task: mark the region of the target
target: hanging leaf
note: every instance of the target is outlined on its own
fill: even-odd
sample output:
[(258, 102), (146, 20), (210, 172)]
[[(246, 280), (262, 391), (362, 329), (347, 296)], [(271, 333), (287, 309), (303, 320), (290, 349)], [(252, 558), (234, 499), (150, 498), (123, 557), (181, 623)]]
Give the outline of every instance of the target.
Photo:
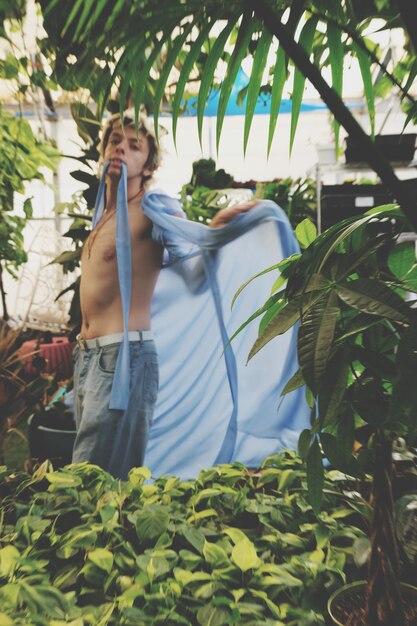
[(219, 60), (223, 53), (227, 40), (239, 17), (240, 12), (235, 12), (229, 19), (226, 25), (217, 38), (206, 60), (204, 70), (201, 81), (197, 105), (197, 115), (199, 142), (202, 147), (202, 130), (205, 108), (210, 89), (212, 86), (213, 76)]
[(181, 69), (175, 92), (172, 108), (172, 124), (174, 144), (176, 148), (176, 134), (178, 118), (181, 104), (186, 84), (192, 69), (200, 54), (203, 43), (207, 38), (212, 27), (216, 20), (216, 15), (212, 19), (207, 21), (201, 30), (196, 40), (190, 44), (190, 50)]
[(372, 81), (371, 66), (371, 59), (361, 47), (354, 42), (352, 42), (352, 48), (358, 60), (363, 82), (364, 92), (365, 98), (367, 105), (370, 123), (371, 136), (374, 137), (375, 129), (375, 109), (374, 90)]
[[(332, 86), (341, 98), (342, 97), (343, 87), (344, 52), (344, 48), (341, 36), (343, 31), (338, 27), (329, 22), (327, 26), (327, 38), (329, 50), (329, 58), (331, 67), (332, 81)], [(339, 133), (340, 125), (335, 118), (333, 123), (336, 153), (337, 155), (339, 144)], [(338, 10), (339, 17), (343, 18), (343, 12)]]
[(317, 394), (323, 376), (326, 370), (329, 357), (331, 353), (337, 320), (339, 314), (339, 310), (337, 294), (333, 290), (324, 294), (302, 317), (301, 324), (298, 335), (298, 356), (304, 379), (312, 391)]
[(268, 137), (268, 147), (267, 152), (268, 158), (271, 149), (280, 107), (284, 85), (287, 77), (287, 64), (285, 50), (280, 46), (277, 52), (276, 61), (274, 71), (271, 95), (271, 100), (269, 126)]
[(303, 386), (305, 383), (305, 381), (302, 373), (301, 368), (288, 380), (280, 395), (283, 396)]
[(404, 325), (410, 324), (412, 320), (411, 313), (409, 308), (398, 294), (385, 284), (375, 279), (361, 278), (351, 281), (336, 285), (336, 290), (338, 295), (345, 303), (354, 308), (368, 314), (381, 316), (392, 320)]
[(350, 370), (350, 361), (345, 350), (338, 350), (328, 362), (324, 376), (322, 378), (318, 398), (318, 410), (320, 427), (324, 427), (335, 421), (340, 413), (342, 403), (344, 399), (348, 384), (348, 378)]
[(413, 242), (405, 242), (395, 246), (390, 252), (388, 259), (388, 267), (394, 275), (403, 280), (411, 269), (412, 267), (416, 265), (416, 254)]
[(137, 81), (134, 81), (132, 89), (135, 109), (135, 129), (138, 133), (138, 121), (140, 109), (144, 99), (145, 88), (148, 80), (148, 75), (157, 57), (160, 53), (163, 46), (166, 41), (166, 39), (169, 35), (165, 32), (163, 32), (159, 40), (157, 40), (137, 77)]
[(165, 89), (168, 78), (174, 66), (180, 51), (182, 48), (184, 43), (191, 31), (196, 21), (195, 19), (185, 25), (182, 33), (173, 40), (171, 49), (165, 59), (163, 69), (158, 78), (156, 92), (154, 98), (154, 120), (155, 136), (158, 142), (159, 127), (158, 129), (158, 120), (160, 109), (160, 105), (165, 92)]
[[(62, 36), (66, 33), (73, 22), (79, 11), (84, 6), (84, 0), (76, 0), (76, 1), (66, 22), (62, 32)], [(89, 10), (94, 4), (94, 0), (87, 0), (86, 4)]]
[(277, 293), (270, 297), (265, 303), (265, 304), (256, 311), (234, 332), (230, 338), (228, 344), (251, 322), (262, 314), (268, 311), (276, 305), (275, 312), (283, 307), (285, 303), (285, 299), (281, 293)]
[(247, 94), (247, 100), (245, 116), (244, 133), (244, 156), (246, 153), (247, 143), (256, 105), (259, 95), (263, 75), (267, 59), (273, 36), (267, 29), (264, 29), (260, 38), (257, 43)]
[(265, 274), (280, 268), (280, 264), (276, 264), (272, 266), (271, 266), (266, 269), (261, 271), (254, 275), (242, 284), (235, 293), (233, 297), (231, 305), (231, 309), (232, 309), (235, 302), (240, 293), (255, 279)]
[[(294, 73), (292, 100), (291, 125), (290, 130), (290, 143), (289, 152), (291, 154), (300, 112), (306, 78), (296, 66)], [(304, 49), (308, 56), (310, 56), (312, 50), (313, 42), (318, 20), (316, 17), (311, 17), (305, 24), (300, 34), (299, 42)]]
[(321, 297), (322, 291), (313, 291), (309, 293), (299, 296), (288, 302), (282, 309), (267, 325), (252, 347), (248, 357), (248, 361), (265, 345), (275, 337), (285, 332), (294, 325), (301, 315), (306, 313), (311, 306)]
[(243, 15), (241, 23), (239, 28), (238, 35), (233, 51), (228, 63), (226, 74), (222, 84), (219, 101), (216, 124), (216, 147), (218, 152), (221, 133), (222, 128), (227, 106), (234, 83), (242, 61), (247, 54), (248, 46), (254, 33), (262, 28), (260, 21), (253, 18), (251, 12), (246, 11)]
[(307, 473), (307, 483), (309, 500), (315, 514), (318, 516), (319, 514), (323, 497), (324, 473), (322, 458), (319, 444), (317, 439), (314, 440), (310, 447), (307, 457), (306, 465)]

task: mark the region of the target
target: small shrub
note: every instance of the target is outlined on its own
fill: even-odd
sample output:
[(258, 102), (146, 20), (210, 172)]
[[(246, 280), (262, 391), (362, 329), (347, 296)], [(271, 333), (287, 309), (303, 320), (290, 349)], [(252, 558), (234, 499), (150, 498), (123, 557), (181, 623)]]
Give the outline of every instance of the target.
[(343, 582), (346, 568), (351, 561), (353, 541), (365, 533), (353, 523), (363, 502), (342, 494), (330, 472), (326, 479), (325, 504), (318, 520), (306, 500), (305, 473), (295, 453), (286, 452), (266, 459), (262, 469), (253, 475), (240, 464), (219, 466), (202, 472), (195, 480), (183, 482), (176, 478), (166, 476), (151, 482), (148, 468), (133, 469), (127, 482), (120, 482), (95, 466), (85, 464), (73, 465), (56, 472), (46, 462), (32, 475), (11, 473), (4, 467), (0, 472), (1, 522), (0, 545), (0, 624), (48, 626), (100, 624), (135, 626), (150, 624), (218, 625), (249, 624), (306, 626), (310, 624), (324, 624), (325, 603), (330, 593)]

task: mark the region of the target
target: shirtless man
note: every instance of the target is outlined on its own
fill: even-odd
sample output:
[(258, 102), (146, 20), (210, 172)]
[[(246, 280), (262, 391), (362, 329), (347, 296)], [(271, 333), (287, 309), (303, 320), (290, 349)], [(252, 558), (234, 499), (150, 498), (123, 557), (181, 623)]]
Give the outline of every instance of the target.
[[(152, 239), (152, 223), (142, 212), (141, 201), (145, 188), (160, 162), (159, 149), (146, 118), (141, 118), (138, 137), (136, 133), (133, 118), (125, 114), (122, 128), (118, 114), (112, 117), (104, 128), (100, 154), (104, 163), (109, 163), (106, 173), (105, 208), (102, 217), (86, 241), (81, 258), (82, 268), (80, 290), (82, 325), (75, 350), (74, 389), (75, 414), (78, 431), (73, 454), (73, 462), (88, 461), (98, 465), (119, 477), (126, 478), (129, 469), (142, 464), (158, 391), (158, 358), (151, 331), (151, 300), (163, 259), (163, 246)], [(131, 241), (132, 271), (132, 298), (128, 322), (130, 362), (130, 380), (127, 412), (109, 407), (115, 369), (123, 334), (123, 320), (116, 251), (116, 209), (118, 189), (123, 163), (127, 171), (127, 201)], [(123, 445), (123, 460), (112, 454), (120, 422), (129, 416), (129, 432)], [(239, 213), (252, 207), (253, 202), (221, 211), (212, 222), (211, 226), (222, 226)]]

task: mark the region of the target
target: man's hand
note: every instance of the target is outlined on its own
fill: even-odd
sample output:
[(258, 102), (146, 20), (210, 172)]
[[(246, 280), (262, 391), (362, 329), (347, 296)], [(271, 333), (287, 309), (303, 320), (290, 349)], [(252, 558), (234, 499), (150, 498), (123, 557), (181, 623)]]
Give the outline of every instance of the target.
[(235, 205), (221, 210), (216, 214), (208, 226), (213, 227), (221, 227), (225, 225), (236, 217), (241, 213), (245, 212), (253, 208), (260, 200), (254, 200), (248, 202)]

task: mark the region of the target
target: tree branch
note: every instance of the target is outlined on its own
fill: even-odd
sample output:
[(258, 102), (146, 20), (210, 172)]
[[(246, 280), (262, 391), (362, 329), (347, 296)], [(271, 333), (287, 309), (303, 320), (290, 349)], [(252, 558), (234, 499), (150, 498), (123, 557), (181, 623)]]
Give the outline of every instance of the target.
[(323, 78), (319, 69), (310, 61), (309, 57), (301, 45), (297, 43), (286, 27), (264, 0), (247, 0), (247, 4), (252, 8), (256, 16), (260, 18), (272, 34), (276, 36), (285, 51), (302, 73), (308, 78), (332, 113), (337, 121), (341, 124), (363, 153), (364, 158), (380, 177), (382, 181), (390, 190), (398, 202), (413, 227), (417, 232), (417, 213), (415, 209), (415, 200), (409, 190), (398, 178), (389, 162), (383, 157), (373, 142), (358, 123), (337, 93)]

